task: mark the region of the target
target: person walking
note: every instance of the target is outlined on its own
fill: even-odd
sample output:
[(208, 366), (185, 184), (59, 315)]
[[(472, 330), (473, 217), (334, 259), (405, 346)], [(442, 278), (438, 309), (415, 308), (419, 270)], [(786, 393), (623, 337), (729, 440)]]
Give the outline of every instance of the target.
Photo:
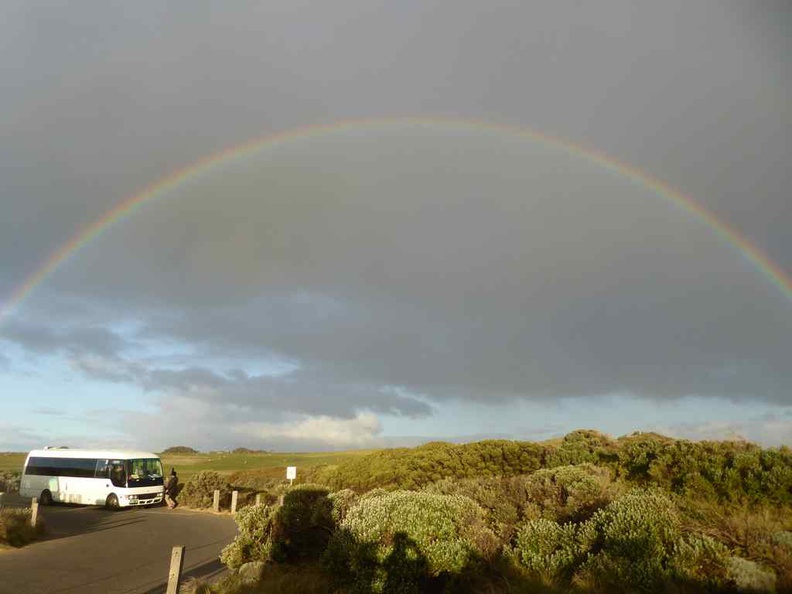
[(178, 484), (178, 479), (177, 474), (174, 468), (172, 467), (170, 476), (165, 485), (164, 494), (167, 505), (170, 509), (175, 508), (178, 504), (175, 498)]

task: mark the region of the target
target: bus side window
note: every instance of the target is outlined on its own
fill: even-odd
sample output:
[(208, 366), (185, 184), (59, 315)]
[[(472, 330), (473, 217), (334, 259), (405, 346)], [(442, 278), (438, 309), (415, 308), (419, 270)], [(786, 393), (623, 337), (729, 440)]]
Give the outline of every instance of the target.
[(102, 460), (97, 460), (95, 475), (96, 478), (110, 478), (110, 466), (108, 460)]
[(123, 461), (116, 461), (111, 462), (110, 478), (113, 485), (117, 487), (126, 487), (126, 473)]

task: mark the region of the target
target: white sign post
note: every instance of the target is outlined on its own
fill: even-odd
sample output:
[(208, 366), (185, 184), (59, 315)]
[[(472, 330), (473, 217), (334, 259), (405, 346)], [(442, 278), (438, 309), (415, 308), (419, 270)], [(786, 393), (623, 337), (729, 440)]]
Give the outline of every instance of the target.
[(296, 477), (297, 469), (295, 466), (289, 466), (286, 470), (286, 477), (290, 482), (290, 487), (293, 483), (293, 481)]

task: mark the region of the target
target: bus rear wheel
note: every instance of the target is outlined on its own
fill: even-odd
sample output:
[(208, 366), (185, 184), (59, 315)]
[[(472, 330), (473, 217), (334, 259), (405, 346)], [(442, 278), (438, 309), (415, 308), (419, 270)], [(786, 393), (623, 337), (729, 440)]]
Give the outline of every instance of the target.
[(51, 505), (53, 502), (52, 493), (48, 490), (43, 490), (39, 498), (39, 504), (45, 506)]
[(120, 507), (118, 498), (115, 494), (111, 494), (106, 498), (105, 508), (112, 510), (118, 510)]

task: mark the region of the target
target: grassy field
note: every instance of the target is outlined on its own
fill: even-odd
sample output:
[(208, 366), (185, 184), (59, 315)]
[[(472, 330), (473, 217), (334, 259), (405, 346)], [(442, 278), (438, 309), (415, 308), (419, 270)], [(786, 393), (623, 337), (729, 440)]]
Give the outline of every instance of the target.
[[(187, 480), (194, 474), (203, 470), (213, 470), (223, 474), (229, 474), (236, 471), (270, 469), (274, 472), (281, 468), (285, 479), (285, 467), (296, 466), (299, 477), (300, 468), (334, 465), (348, 458), (364, 455), (371, 452), (364, 450), (355, 451), (314, 453), (237, 453), (221, 452), (201, 453), (189, 455), (163, 455), (161, 460), (167, 474), (172, 467), (176, 469), (181, 481)], [(20, 471), (27, 453), (15, 453), (1, 452), (0, 457), (0, 471)]]
[(161, 460), (167, 474), (171, 468), (175, 468), (181, 480), (186, 480), (195, 473), (204, 470), (213, 470), (225, 475), (237, 471), (246, 470), (281, 469), (285, 479), (285, 470), (287, 466), (297, 466), (298, 477), (302, 468), (335, 465), (346, 459), (371, 453), (370, 451), (356, 450), (357, 451), (314, 453), (246, 453), (242, 454), (223, 452), (202, 453), (191, 455), (163, 455)]
[(18, 453), (0, 452), (0, 472), (5, 471), (12, 471), (21, 472), (27, 453)]

